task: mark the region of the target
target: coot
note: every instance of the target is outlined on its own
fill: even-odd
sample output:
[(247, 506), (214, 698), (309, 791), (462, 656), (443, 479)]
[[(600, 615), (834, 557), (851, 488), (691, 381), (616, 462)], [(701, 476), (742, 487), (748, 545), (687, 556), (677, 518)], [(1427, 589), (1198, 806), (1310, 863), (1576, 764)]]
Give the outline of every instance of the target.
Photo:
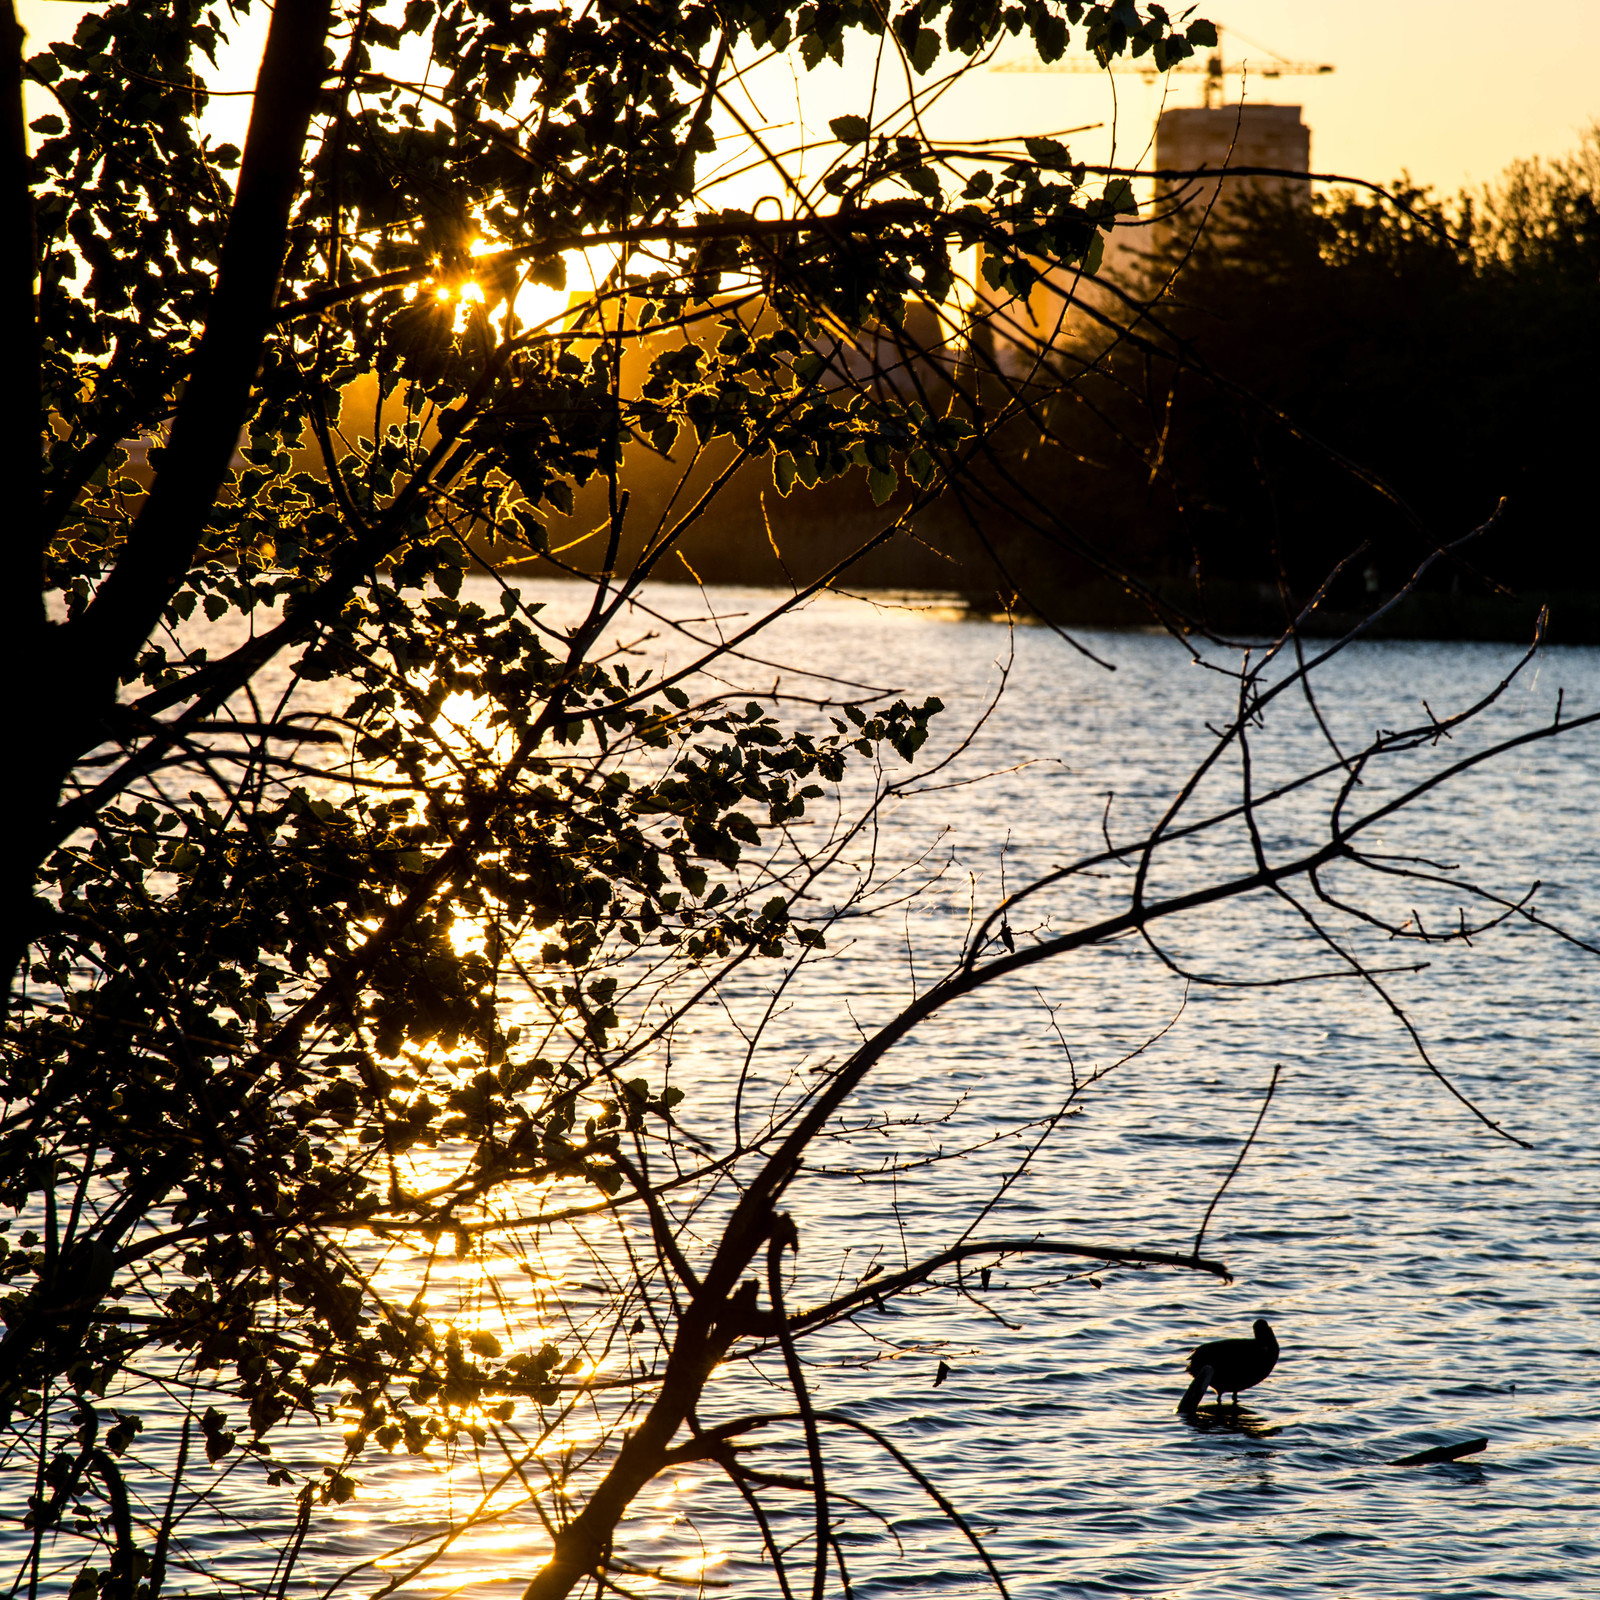
[(1274, 1370), (1279, 1354), (1279, 1345), (1268, 1322), (1262, 1318), (1254, 1323), (1254, 1338), (1213, 1341), (1199, 1346), (1190, 1357), (1186, 1368), (1194, 1380), (1178, 1406), (1180, 1411), (1193, 1410), (1207, 1389), (1215, 1390), (1220, 1401), (1224, 1393), (1232, 1393), (1236, 1405), (1239, 1392), (1263, 1381)]

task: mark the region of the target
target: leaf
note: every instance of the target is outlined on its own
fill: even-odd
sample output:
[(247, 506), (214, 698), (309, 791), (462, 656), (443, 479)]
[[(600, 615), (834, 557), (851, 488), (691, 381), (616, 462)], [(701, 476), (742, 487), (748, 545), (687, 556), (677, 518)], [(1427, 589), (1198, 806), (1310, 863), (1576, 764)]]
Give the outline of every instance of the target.
[(1184, 36), (1189, 43), (1198, 47), (1214, 49), (1219, 46), (1219, 37), (1217, 28), (1212, 22), (1200, 19), (1188, 24)]
[(563, 257), (556, 256), (531, 262), (527, 268), (527, 276), (531, 282), (545, 285), (558, 290), (567, 288), (567, 266)]
[(1101, 198), (1101, 207), (1110, 209), (1111, 215), (1136, 214), (1138, 210), (1138, 202), (1131, 182), (1126, 179), (1117, 179), (1108, 183)]
[(875, 505), (882, 506), (895, 491), (898, 481), (897, 475), (892, 468), (886, 469), (873, 467), (868, 470), (868, 486)]
[(541, 552), (546, 549), (548, 543), (546, 524), (532, 512), (524, 508), (519, 508), (515, 514), (520, 533), (520, 541), (536, 552)]
[(1065, 171), (1070, 164), (1070, 154), (1066, 147), (1055, 139), (1029, 137), (1024, 139), (1024, 145), (1030, 157), (1046, 170)]
[(941, 41), (938, 33), (930, 29), (919, 29), (915, 47), (911, 54), (912, 66), (918, 75), (925, 75), (932, 67), (940, 54)]
[(236, 1436), (234, 1432), (225, 1429), (225, 1415), (216, 1407), (208, 1407), (200, 1420), (205, 1443), (205, 1451), (208, 1461), (214, 1463), (225, 1457), (233, 1448)]
[(760, 845), (761, 839), (757, 826), (741, 812), (730, 812), (725, 820), (724, 826), (730, 835), (744, 843), (752, 845)]
[(1069, 33), (1065, 19), (1046, 13), (1037, 17), (1030, 26), (1039, 59), (1048, 64), (1057, 61), (1064, 55), (1069, 39)]
[(869, 138), (870, 126), (865, 118), (854, 115), (844, 115), (829, 120), (829, 126), (835, 137), (848, 147), (863, 143)]

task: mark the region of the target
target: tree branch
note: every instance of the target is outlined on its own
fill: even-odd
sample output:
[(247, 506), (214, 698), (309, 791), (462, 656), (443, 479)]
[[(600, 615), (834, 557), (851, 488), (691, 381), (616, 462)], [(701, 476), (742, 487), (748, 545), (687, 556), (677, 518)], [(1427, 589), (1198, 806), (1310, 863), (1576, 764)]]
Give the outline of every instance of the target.
[(85, 612), (66, 632), (84, 642), (80, 713), (110, 699), (119, 678), (186, 576), (245, 422), (286, 248), (289, 217), (302, 180), (304, 148), (321, 84), (332, 0), (277, 0), (267, 40), (235, 197), (205, 327), (162, 466), (121, 557)]
[(948, 1248), (899, 1273), (882, 1276), (824, 1305), (792, 1315), (788, 1320), (788, 1329), (797, 1334), (839, 1319), (863, 1305), (883, 1299), (923, 1281), (940, 1268), (972, 1257), (1015, 1254), (1073, 1256), (1114, 1264), (1167, 1266), (1205, 1272), (1231, 1283), (1233, 1277), (1224, 1263), (1190, 1254), (1129, 1249), (1058, 1240), (1009, 1238), (996, 1240), (973, 1241)]
[(35, 293), (37, 254), (23, 94), (23, 55), (25, 35), (12, 0), (0, 20), (0, 98), (3, 102), (4, 150), (0, 158), (0, 335), (10, 353), (7, 361), (13, 420), (0, 431), (0, 475), (8, 494), (7, 580), (0, 612), (14, 644), (36, 635), (44, 626), (42, 493), (40, 352)]

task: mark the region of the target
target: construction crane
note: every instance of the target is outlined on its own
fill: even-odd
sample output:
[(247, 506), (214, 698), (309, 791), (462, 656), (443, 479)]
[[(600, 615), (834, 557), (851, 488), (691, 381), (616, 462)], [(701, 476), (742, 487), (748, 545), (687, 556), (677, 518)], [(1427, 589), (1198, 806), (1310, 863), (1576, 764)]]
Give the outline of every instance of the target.
[[(1088, 56), (1068, 56), (1048, 64), (1035, 58), (1012, 60), (995, 64), (989, 70), (995, 72), (1037, 73), (1100, 73), (1106, 71), (1140, 74), (1148, 84), (1163, 75), (1147, 55), (1136, 59), (1118, 56), (1105, 68)], [(1263, 64), (1253, 64), (1246, 58), (1231, 69), (1236, 72), (1248, 63), (1255, 74), (1268, 79), (1290, 76), (1327, 75), (1336, 71), (1332, 64), (1289, 60), (1235, 32), (1235, 36), (1270, 59)], [(1229, 70), (1224, 65), (1220, 29), (1218, 48), (1203, 59), (1191, 57), (1167, 69), (1173, 73), (1204, 73), (1204, 105), (1211, 107), (1223, 100), (1225, 79)]]

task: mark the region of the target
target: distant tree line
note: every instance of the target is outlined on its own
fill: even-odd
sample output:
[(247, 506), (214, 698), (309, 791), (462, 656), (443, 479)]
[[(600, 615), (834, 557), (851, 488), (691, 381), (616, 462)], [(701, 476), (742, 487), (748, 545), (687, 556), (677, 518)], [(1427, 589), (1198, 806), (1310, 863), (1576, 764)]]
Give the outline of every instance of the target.
[[(1310, 197), (1240, 190), (1207, 216), (1197, 183), (1118, 225), (1136, 244), (1120, 267), (1082, 276), (1058, 327), (1046, 316), (1022, 372), (996, 365), (996, 328), (1029, 329), (1026, 296), (992, 299), (961, 338), (949, 318), (910, 315), (872, 362), (888, 385), (940, 412), (972, 418), (982, 439), (962, 480), (849, 569), (854, 586), (960, 588), (1075, 624), (1147, 622), (1274, 630), (1326, 583), (1312, 628), (1340, 632), (1377, 599), (1393, 595), (1440, 545), (1458, 545), (1382, 624), (1396, 634), (1522, 638), (1548, 600), (1553, 639), (1600, 639), (1600, 530), (1584, 467), (1600, 424), (1594, 374), (1600, 352), (1600, 127), (1564, 159), (1519, 161), (1485, 191), (1443, 199), (1404, 176), (1383, 192), (1340, 187)], [(809, 582), (834, 565), (876, 515), (863, 469), (785, 494), (750, 467), (727, 482), (718, 515), (686, 534), (664, 576), (717, 582)], [(634, 484), (642, 503), (672, 498), (684, 463), (638, 450)], [(583, 534), (603, 523), (597, 486), (572, 515), (568, 560), (585, 565)], [(847, 356), (821, 344), (836, 383), (858, 383)], [(714, 447), (696, 458), (707, 484), (727, 465)]]
[(1429, 574), (1434, 594), (1414, 597), (1409, 617), (1422, 631), (1497, 632), (1550, 596), (1556, 637), (1592, 636), (1600, 622), (1600, 522), (1586, 468), (1600, 424), (1595, 376), (1600, 340), (1600, 127), (1565, 159), (1520, 161), (1484, 193), (1445, 200), (1403, 178), (1391, 188), (1396, 201), (1339, 188), (1305, 202), (1285, 195), (1243, 195), (1199, 233), (1178, 214), (1141, 258), (1141, 288), (1161, 299), (1096, 322), (1062, 368), (1045, 429), (1017, 426), (1007, 447), (1014, 471), (1050, 483), (1098, 540), (1189, 604), (1220, 596), (1224, 611), (1281, 580), (1301, 600), (1343, 562), (1324, 604), (1345, 613), (1400, 586), (1426, 551), (1502, 511), (1486, 535)]

